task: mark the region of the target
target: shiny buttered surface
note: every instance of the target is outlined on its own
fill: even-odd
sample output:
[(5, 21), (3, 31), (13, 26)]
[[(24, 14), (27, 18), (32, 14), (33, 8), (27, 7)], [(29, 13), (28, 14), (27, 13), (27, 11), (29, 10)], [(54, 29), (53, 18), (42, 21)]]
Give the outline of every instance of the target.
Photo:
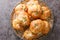
[(42, 7), (42, 12), (43, 12), (41, 16), (41, 19), (45, 19), (45, 20), (49, 18), (51, 16), (51, 12), (49, 8), (46, 6), (42, 6), (41, 9)]
[(18, 4), (15, 9), (15, 11), (19, 11), (23, 10), (26, 11), (27, 10), (27, 6), (24, 4)]
[(29, 27), (30, 21), (29, 17), (25, 11), (20, 11), (18, 15), (13, 21), (13, 28), (18, 29), (20, 28), (22, 32), (22, 29), (23, 31), (26, 26), (26, 28)]
[(12, 23), (13, 27), (15, 30), (19, 30), (20, 32), (24, 32), (23, 33), (22, 37), (28, 40), (31, 40), (38, 37), (39, 35), (42, 36), (40, 35), (45, 35), (49, 33), (50, 29), (50, 23), (47, 21), (46, 20), (51, 16), (51, 12), (49, 8), (46, 6), (39, 5), (41, 4), (36, 0), (31, 0), (26, 3), (21, 3), (16, 6), (14, 10), (14, 15), (11, 17), (13, 18)]
[(38, 1), (34, 1), (32, 0), (28, 2), (27, 2), (28, 14), (31, 16), (33, 16), (31, 17), (35, 19), (40, 18), (42, 12), (40, 4), (39, 5)]
[(33, 20), (30, 25), (30, 29), (32, 33), (36, 34), (40, 34), (38, 33), (42, 32), (42, 30), (44, 26), (43, 21), (39, 19), (35, 20)]
[(23, 35), (23, 37), (27, 39), (28, 40), (32, 40), (32, 39), (37, 37), (37, 35), (33, 34), (30, 30), (26, 30)]
[(44, 35), (48, 34), (48, 33), (50, 29), (50, 25), (47, 21), (43, 21), (44, 25), (42, 34), (43, 32)]

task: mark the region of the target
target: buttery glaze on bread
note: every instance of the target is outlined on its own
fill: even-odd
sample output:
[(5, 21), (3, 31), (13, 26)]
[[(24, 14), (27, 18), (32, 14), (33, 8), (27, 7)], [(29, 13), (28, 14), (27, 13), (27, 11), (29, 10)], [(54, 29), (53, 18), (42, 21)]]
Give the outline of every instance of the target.
[(36, 19), (39, 18), (40, 18), (42, 12), (41, 7), (38, 2), (39, 1), (35, 1), (31, 0), (32, 1), (27, 2), (28, 14), (32, 16), (32, 18)]

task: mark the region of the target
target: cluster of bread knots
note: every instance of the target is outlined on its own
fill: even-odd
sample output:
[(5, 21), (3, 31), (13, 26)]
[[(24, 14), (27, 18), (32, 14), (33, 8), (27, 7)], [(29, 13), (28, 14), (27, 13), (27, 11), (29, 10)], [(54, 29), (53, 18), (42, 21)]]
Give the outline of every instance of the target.
[(16, 6), (14, 10), (14, 14), (15, 16), (13, 18), (13, 22), (12, 20), (13, 28), (16, 30), (20, 30), (18, 31), (24, 32), (22, 36), (28, 40), (33, 40), (31, 39), (36, 38), (40, 35), (44, 34), (44, 35), (48, 34), (48, 33), (50, 29), (50, 25), (48, 21), (46, 21), (44, 20), (48, 19), (51, 15), (50, 9), (46, 6), (41, 6), (39, 2), (36, 0), (31, 0), (26, 3), (21, 3)]

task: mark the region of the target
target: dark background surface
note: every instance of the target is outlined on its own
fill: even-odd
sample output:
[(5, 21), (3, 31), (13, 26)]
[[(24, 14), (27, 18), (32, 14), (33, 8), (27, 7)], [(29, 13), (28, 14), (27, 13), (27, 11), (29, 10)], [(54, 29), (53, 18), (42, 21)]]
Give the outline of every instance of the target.
[[(11, 27), (10, 20), (10, 16), (14, 7), (14, 5), (15, 7), (17, 3), (22, 1), (20, 0), (0, 0), (0, 40), (22, 40), (18, 38), (14, 33)], [(50, 7), (53, 12), (55, 17), (54, 28), (52, 32), (46, 37), (42, 40), (60, 40), (60, 0), (41, 0), (43, 1)]]

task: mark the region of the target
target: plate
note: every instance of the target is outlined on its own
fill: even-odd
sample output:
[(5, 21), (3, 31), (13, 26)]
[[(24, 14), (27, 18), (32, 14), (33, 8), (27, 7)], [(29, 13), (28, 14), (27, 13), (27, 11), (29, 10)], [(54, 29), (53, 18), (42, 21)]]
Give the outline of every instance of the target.
[[(47, 21), (51, 24), (50, 25), (51, 30), (52, 30), (54, 21), (54, 16), (51, 10), (51, 17), (46, 20)], [(24, 33), (16, 30), (12, 27), (12, 29), (13, 29), (15, 34), (20, 38), (24, 40), (25, 40), (22, 36), (23, 34)], [(11, 14), (11, 24), (12, 26), (12, 22), (14, 13), (15, 6)], [(45, 3), (39, 0), (39, 2), (41, 5), (42, 6), (47, 6), (48, 7)], [(21, 2), (16, 5), (16, 6), (21, 3), (25, 3), (29, 1), (27, 0), (25, 0)], [(38, 40), (42, 37), (47, 35), (43, 35), (40, 37), (32, 40)], [(49, 34), (49, 33), (48, 32), (48, 34)]]

